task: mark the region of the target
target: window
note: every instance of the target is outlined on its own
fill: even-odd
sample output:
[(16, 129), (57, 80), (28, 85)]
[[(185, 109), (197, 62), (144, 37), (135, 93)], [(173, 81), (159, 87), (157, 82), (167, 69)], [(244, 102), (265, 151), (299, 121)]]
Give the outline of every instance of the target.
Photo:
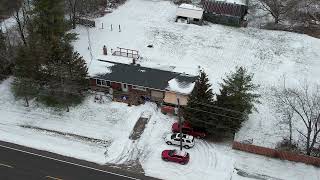
[(146, 91), (146, 88), (139, 86), (132, 86), (132, 89), (143, 91)]
[(110, 87), (111, 86), (111, 82), (109, 81), (104, 80), (96, 79), (96, 84), (99, 86)]
[(170, 150), (168, 154), (168, 155), (172, 157), (173, 155), (174, 157), (175, 150)]
[[(182, 136), (184, 138), (186, 138), (186, 135), (184, 133)], [(181, 134), (179, 132), (178, 136), (180, 139), (181, 135)]]
[(102, 81), (98, 79), (96, 80), (96, 84), (101, 86), (102, 85)]

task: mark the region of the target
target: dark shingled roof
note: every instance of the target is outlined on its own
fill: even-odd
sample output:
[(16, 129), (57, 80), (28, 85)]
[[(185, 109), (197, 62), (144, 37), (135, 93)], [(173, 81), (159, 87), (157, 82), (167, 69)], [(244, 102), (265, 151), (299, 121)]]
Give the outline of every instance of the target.
[(132, 85), (141, 86), (161, 90), (165, 90), (168, 86), (168, 82), (172, 79), (177, 78), (181, 85), (186, 85), (195, 82), (198, 76), (193, 76), (181, 73), (174, 72), (157, 69), (142, 67), (138, 65), (132, 65), (126, 64), (114, 63), (114, 65), (109, 67), (111, 73), (100, 74), (93, 77), (94, 78), (102, 79), (112, 81), (130, 84)]

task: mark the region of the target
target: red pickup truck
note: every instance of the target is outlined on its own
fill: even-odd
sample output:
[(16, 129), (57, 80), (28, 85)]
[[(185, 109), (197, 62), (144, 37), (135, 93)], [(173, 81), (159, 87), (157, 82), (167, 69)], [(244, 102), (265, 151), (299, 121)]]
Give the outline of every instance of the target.
[[(207, 135), (205, 131), (194, 128), (192, 128), (189, 122), (186, 122), (182, 123), (182, 133), (186, 134), (191, 135), (198, 138), (205, 138)], [(172, 126), (172, 132), (174, 133), (178, 133), (180, 132), (179, 123), (174, 123)]]

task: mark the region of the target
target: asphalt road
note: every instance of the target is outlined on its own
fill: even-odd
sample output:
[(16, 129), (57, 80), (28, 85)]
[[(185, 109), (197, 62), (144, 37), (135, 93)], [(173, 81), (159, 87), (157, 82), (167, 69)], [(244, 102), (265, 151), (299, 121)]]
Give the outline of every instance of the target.
[(99, 179), (108, 180), (128, 180), (139, 179), (144, 180), (155, 179), (139, 174), (131, 174), (125, 171), (110, 168), (92, 163), (55, 154), (28, 148), (21, 146), (0, 141), (0, 180), (34, 180), (43, 179), (66, 180), (101, 180)]

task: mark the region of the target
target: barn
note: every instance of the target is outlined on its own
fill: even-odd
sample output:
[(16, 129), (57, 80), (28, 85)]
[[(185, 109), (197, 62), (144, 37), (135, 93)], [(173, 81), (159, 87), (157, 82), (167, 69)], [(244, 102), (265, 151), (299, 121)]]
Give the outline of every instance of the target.
[(203, 9), (190, 4), (182, 4), (177, 8), (176, 17), (176, 21), (181, 18), (184, 19), (186, 19), (188, 24), (191, 23), (201, 25), (202, 23), (203, 13)]
[(223, 1), (205, 0), (201, 0), (201, 5), (203, 6), (204, 12), (204, 20), (218, 24), (231, 25), (229, 26), (245, 27), (247, 26), (247, 22), (245, 18), (245, 17), (248, 13), (248, 4), (247, 6), (248, 1), (247, 0), (245, 4), (237, 4), (237, 2)]

